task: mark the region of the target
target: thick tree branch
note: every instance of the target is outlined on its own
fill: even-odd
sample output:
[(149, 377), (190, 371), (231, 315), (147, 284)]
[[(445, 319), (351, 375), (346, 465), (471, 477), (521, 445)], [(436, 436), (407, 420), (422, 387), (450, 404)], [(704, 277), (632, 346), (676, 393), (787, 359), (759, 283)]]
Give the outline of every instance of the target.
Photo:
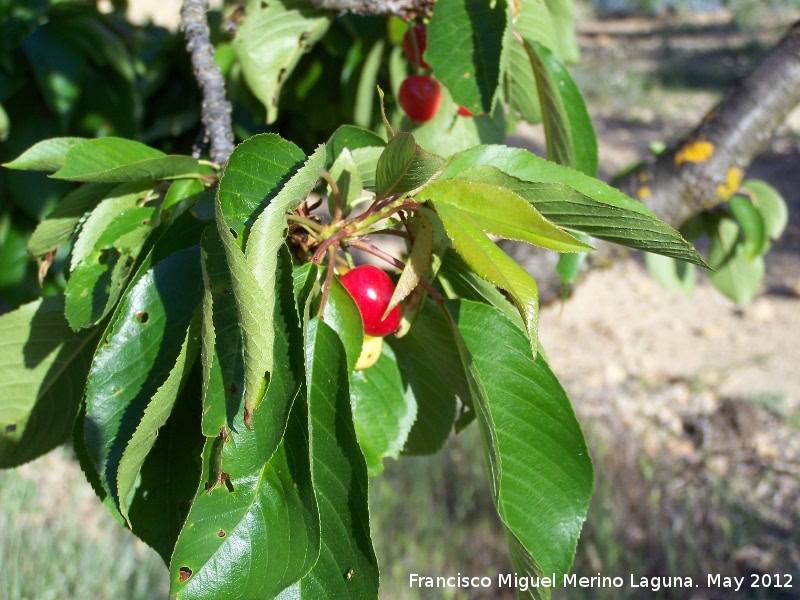
[(351, 13), (361, 15), (396, 15), (408, 19), (415, 19), (429, 14), (435, 0), (314, 0), (310, 0), (316, 8), (344, 13)]
[(759, 65), (732, 90), (730, 94), (709, 112), (695, 129), (676, 146), (643, 169), (632, 173), (619, 183), (619, 187), (633, 197), (641, 199), (663, 219), (674, 226), (679, 226), (694, 214), (728, 200), (738, 187), (748, 166), (792, 110), (800, 103), (800, 22), (793, 25), (785, 37), (762, 61)]
[[(695, 129), (673, 148), (651, 163), (623, 178), (617, 185), (626, 193), (642, 200), (661, 218), (674, 227), (680, 227), (690, 216), (728, 200), (741, 182), (745, 170), (788, 115), (800, 102), (800, 22), (794, 24), (778, 45), (716, 106), (709, 112)], [(537, 279), (542, 304), (561, 298), (561, 283), (555, 272), (558, 257), (555, 253), (536, 250), (524, 245), (504, 242), (502, 246)], [(627, 248), (594, 240), (597, 249), (584, 264), (584, 272), (594, 267), (608, 266), (628, 254)]]
[(234, 138), (231, 115), (232, 107), (225, 94), (225, 82), (220, 70), (213, 58), (214, 49), (210, 41), (210, 33), (206, 18), (207, 6), (206, 0), (184, 0), (181, 11), (182, 27), (196, 78), (201, 89), (203, 98), (201, 113), (201, 118), (206, 130), (206, 138), (210, 143), (210, 156), (212, 161), (223, 166), (227, 161), (234, 148)]

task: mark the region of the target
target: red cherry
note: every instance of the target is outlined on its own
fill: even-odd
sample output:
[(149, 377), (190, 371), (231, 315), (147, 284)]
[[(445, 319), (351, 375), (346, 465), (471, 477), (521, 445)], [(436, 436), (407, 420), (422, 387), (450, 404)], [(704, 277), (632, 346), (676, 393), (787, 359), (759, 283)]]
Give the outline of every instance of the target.
[(433, 77), (426, 75), (411, 75), (402, 82), (399, 90), (398, 99), (401, 106), (411, 120), (420, 123), (427, 122), (435, 116), (441, 100), (441, 86)]
[[(417, 23), (406, 31), (403, 40), (403, 49), (408, 59), (414, 66), (429, 69), (430, 65), (422, 58), (427, 46), (427, 33), (426, 26), (422, 23)], [(416, 49), (415, 46), (415, 39), (416, 41)]]
[(467, 117), (473, 117), (474, 115), (469, 109), (463, 106), (459, 106), (457, 111), (459, 115)]
[(386, 319), (382, 319), (394, 291), (394, 284), (387, 274), (377, 267), (370, 265), (362, 265), (347, 272), (339, 280), (353, 298), (361, 314), (364, 327), (364, 334), (372, 336), (384, 336), (397, 330), (401, 320), (400, 306), (395, 306), (390, 312)]

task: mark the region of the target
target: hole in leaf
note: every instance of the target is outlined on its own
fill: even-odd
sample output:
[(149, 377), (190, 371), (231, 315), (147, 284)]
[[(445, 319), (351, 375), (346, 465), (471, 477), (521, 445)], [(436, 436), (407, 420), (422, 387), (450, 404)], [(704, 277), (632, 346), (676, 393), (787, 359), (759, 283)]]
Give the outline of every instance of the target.
[(184, 566), (179, 569), (179, 582), (182, 583), (186, 582), (190, 578), (192, 574), (192, 570), (189, 568)]
[(16, 424), (10, 424), (5, 427), (5, 434), (8, 435), (13, 434), (17, 429), (18, 425)]
[(235, 490), (234, 486), (231, 481), (229, 474), (223, 472), (222, 477), (222, 478), (227, 489), (229, 493), (233, 493)]
[(234, 239), (238, 239), (238, 232), (233, 228), (229, 228), (229, 230), (232, 235)]
[(221, 529), (220, 529), (217, 534), (218, 537), (220, 538), (224, 538), (226, 535), (225, 531)]
[(142, 225), (147, 226), (151, 225), (150, 224), (150, 219), (146, 219), (142, 221)]
[(102, 265), (104, 265), (108, 263), (110, 258), (110, 250), (108, 249), (102, 249), (99, 254), (98, 257), (98, 263)]
[(135, 318), (136, 322), (140, 324), (145, 324), (148, 322), (149, 318), (149, 313), (145, 311), (141, 311), (143, 312), (138, 313)]

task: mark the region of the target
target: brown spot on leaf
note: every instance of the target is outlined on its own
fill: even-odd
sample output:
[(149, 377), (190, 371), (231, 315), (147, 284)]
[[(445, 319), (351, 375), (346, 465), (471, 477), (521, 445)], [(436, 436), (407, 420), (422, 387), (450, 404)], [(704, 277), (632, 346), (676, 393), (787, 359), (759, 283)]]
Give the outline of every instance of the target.
[(225, 531), (221, 529), (220, 529), (217, 534), (218, 537), (220, 538), (224, 538), (226, 535)]
[(14, 433), (17, 429), (18, 425), (16, 424), (10, 424), (5, 427), (5, 433), (6, 435), (10, 435)]
[(229, 393), (232, 395), (237, 393), (239, 389), (237, 385), (235, 384), (231, 384), (229, 388)]
[(190, 578), (192, 574), (192, 570), (189, 568), (184, 566), (179, 568), (179, 582), (182, 583), (186, 582)]
[(38, 281), (41, 288), (43, 286), (43, 282), (56, 255), (56, 250), (51, 251), (46, 253), (39, 258)]

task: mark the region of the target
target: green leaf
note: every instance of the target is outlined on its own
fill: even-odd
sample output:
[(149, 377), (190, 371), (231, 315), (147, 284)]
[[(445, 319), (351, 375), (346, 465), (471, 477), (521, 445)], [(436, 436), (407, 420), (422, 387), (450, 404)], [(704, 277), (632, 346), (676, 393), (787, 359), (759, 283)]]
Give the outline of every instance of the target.
[[(500, 310), (504, 315), (515, 323), (524, 332), (524, 324), (518, 311), (508, 298), (493, 285), (476, 275), (458, 254), (458, 253), (449, 248), (444, 255), (438, 277), (448, 299), (456, 299), (460, 298), (489, 304)], [(567, 257), (576, 255), (566, 253)]]
[(426, 151), (419, 146), (412, 135), (408, 133), (399, 133), (388, 143), (377, 164), (376, 181), (376, 195), (380, 198), (385, 198), (391, 195), (405, 195), (419, 189), (431, 180), (444, 163), (444, 158)]
[(452, 242), (454, 248), (476, 274), (487, 281), (508, 292), (522, 317), (529, 340), (531, 351), (535, 354), (538, 343), (538, 290), (535, 280), (517, 263), (504, 252), (482, 232), (480, 225), (470, 214), (448, 205), (439, 205), (434, 203), (433, 207), (443, 224)]
[(122, 513), (125, 500), (118, 487), (123, 451), (135, 434), (147, 412), (148, 405), (168, 379), (186, 338), (188, 328), (203, 289), (198, 246), (193, 246), (175, 252), (142, 272), (123, 298), (113, 316), (93, 359), (86, 386), (86, 416), (84, 424), (84, 436), (88, 452), (106, 490)]
[(97, 336), (95, 332), (73, 333), (63, 316), (64, 302), (63, 296), (53, 296), (40, 299), (0, 316), (0, 329), (3, 333), (0, 343), (0, 468), (8, 468), (20, 465), (49, 451), (65, 441), (72, 431)]
[(35, 229), (28, 242), (28, 251), (35, 256), (41, 256), (53, 250), (70, 240), (79, 224), (86, 214), (95, 208), (99, 202), (108, 196), (114, 188), (114, 184), (90, 183), (79, 187), (68, 194), (61, 201)]
[[(337, 278), (333, 278), (329, 291), (328, 300), (324, 308), (323, 316), (325, 323), (335, 331), (344, 347), (347, 359), (348, 372), (353, 371), (360, 355), (364, 338), (362, 317), (354, 300)], [(318, 310), (318, 306), (314, 306), (311, 311)]]
[[(349, 149), (345, 148), (334, 162), (330, 169), (330, 174), (336, 183), (342, 203), (342, 213), (345, 217), (349, 215), (352, 209), (363, 196), (363, 184), (360, 169)], [(328, 207), (331, 215), (335, 214), (335, 200), (333, 191), (328, 187)]]
[(674, 229), (657, 218), (647, 207), (597, 179), (538, 157), (525, 150), (500, 146), (480, 146), (455, 156), (439, 179), (459, 178), (471, 181), (498, 182), (497, 169), (514, 179), (504, 180), (503, 186), (513, 190), (533, 204), (548, 220), (561, 227), (585, 233), (597, 238), (639, 249), (657, 253), (705, 266), (697, 250)]
[(333, 133), (326, 144), (327, 160), (327, 164), (333, 164), (334, 160), (339, 157), (344, 149), (349, 149), (351, 152), (356, 149), (363, 148), (378, 147), (382, 148), (387, 144), (380, 136), (370, 130), (352, 125), (342, 125)]
[(509, 16), (506, 1), (500, 0), (493, 4), (478, 0), (439, 0), (435, 5), (428, 29), (428, 47), (425, 53), (425, 59), (432, 67), (435, 77), (448, 88), (456, 103), (466, 107), (474, 114), (491, 113), (505, 67), (505, 57), (503, 44)]
[[(199, 347), (197, 336), (199, 321), (195, 319), (196, 323), (187, 330), (186, 335), (175, 362), (164, 382), (153, 395), (143, 412), (139, 424), (128, 440), (119, 460), (116, 485), (117, 497), (122, 500), (119, 507), (123, 517), (130, 523), (130, 518), (127, 503), (124, 501), (135, 488), (137, 479), (148, 455), (159, 437), (159, 431), (166, 422), (170, 415), (191, 370), (198, 353)], [(194, 481), (195, 487), (198, 481)]]
[(506, 74), (506, 94), (511, 110), (518, 113), (523, 120), (533, 124), (541, 123), (542, 113), (539, 101), (536, 80), (531, 65), (530, 59), (522, 43), (515, 39), (510, 42), (508, 68)]
[(741, 189), (748, 192), (753, 203), (759, 211), (764, 221), (768, 236), (773, 240), (779, 239), (788, 224), (789, 216), (786, 202), (777, 190), (762, 180), (749, 179), (742, 184)]
[(176, 155), (168, 156), (157, 150), (135, 141), (121, 138), (108, 137), (91, 140), (87, 140), (70, 148), (67, 154), (64, 166), (53, 174), (52, 178), (80, 182), (126, 182), (151, 181), (200, 176), (200, 167), (198, 161), (192, 157)]
[(353, 120), (359, 126), (367, 128), (372, 124), (372, 115), (375, 102), (376, 86), (381, 65), (385, 46), (385, 40), (378, 39), (368, 53), (362, 67), (357, 89), (353, 111)]
[(736, 194), (728, 200), (728, 205), (733, 215), (741, 227), (744, 238), (743, 248), (746, 256), (751, 259), (765, 252), (767, 241), (767, 233), (765, 223), (760, 211), (756, 208), (749, 198)]
[(748, 304), (755, 296), (763, 280), (765, 273), (763, 257), (757, 256), (751, 259), (747, 257), (741, 239), (741, 227), (736, 221), (730, 218), (722, 218), (710, 235), (711, 239), (707, 257), (708, 264), (714, 271), (709, 274), (709, 280), (716, 289), (733, 301), (742, 306)]
[[(580, 58), (580, 51), (576, 36), (575, 25), (573, 14), (573, 0), (544, 0), (551, 15), (553, 27), (553, 44), (548, 44), (537, 38), (532, 38), (552, 49), (565, 63), (576, 63)], [(527, 1), (522, 0), (523, 4)]]
[[(534, 40), (549, 48), (553, 48), (557, 46), (554, 34), (553, 16), (545, 0), (516, 0), (512, 5), (519, 11), (513, 22), (514, 30), (523, 38)], [(530, 61), (526, 59), (528, 70), (532, 75)], [(520, 47), (524, 52), (524, 47)]]
[(370, 535), (367, 467), (358, 444), (351, 413), (345, 352), (335, 332), (316, 317), (306, 325), (306, 357), (309, 430), (313, 482), (318, 502), (322, 538), (319, 559), (313, 569), (295, 587), (295, 597), (312, 599), (327, 598), (377, 599), (379, 578), (378, 566)]
[(421, 215), (411, 219), (409, 223), (414, 235), (414, 240), (409, 257), (399, 279), (383, 317), (384, 319), (393, 308), (410, 295), (414, 290), (431, 265), (434, 242), (434, 229), (427, 217)]
[(133, 274), (133, 268), (148, 237), (158, 224), (158, 207), (145, 206), (130, 208), (113, 217), (86, 256), (78, 263), (73, 266), (66, 288), (66, 306), (65, 315), (71, 326), (76, 330), (98, 323), (113, 309), (123, 292), (127, 282)]
[(79, 233), (74, 242), (72, 247), (70, 270), (74, 269), (92, 254), (99, 241), (117, 217), (126, 211), (136, 208), (152, 189), (152, 185), (148, 183), (137, 182), (117, 185), (105, 194), (104, 198), (95, 208), (81, 225)]
[(418, 199), (430, 200), (439, 205), (450, 205), (470, 215), (484, 232), (508, 239), (522, 241), (559, 252), (584, 252), (594, 249), (546, 220), (533, 205), (512, 190), (502, 187), (503, 178), (498, 185), (461, 180), (457, 179), (438, 181), (429, 186), (418, 195)]
[(309, 460), (308, 421), (303, 400), (298, 398), (288, 421), (285, 435), (279, 447), (267, 462), (262, 451), (267, 440), (261, 435), (268, 429), (270, 416), (267, 411), (257, 411), (253, 417), (253, 430), (247, 429), (239, 419), (237, 429), (208, 441), (204, 453), (203, 484), (198, 490), (184, 526), (179, 535), (170, 565), (171, 592), (179, 600), (240, 600), (244, 598), (272, 598), (305, 575), (317, 561), (320, 550), (320, 511), (317, 505)]
[[(298, 163), (305, 157), (299, 148), (275, 135), (267, 134), (251, 138), (237, 147), (228, 162), (220, 185), (216, 204), (217, 226), (225, 251), (243, 335), (245, 368), (244, 400), (248, 423), (251, 414), (261, 403), (275, 359), (275, 325), (264, 315), (271, 315), (276, 305), (275, 278), (278, 251), (283, 242), (283, 230), (286, 226), (285, 213), (301, 201), (315, 183), (325, 156), (323, 148), (319, 149), (302, 169)], [(247, 246), (247, 256), (240, 250), (242, 227), (255, 221)]]
[(418, 144), (427, 150), (443, 156), (449, 156), (480, 144), (490, 144), (504, 142), (506, 124), (504, 107), (498, 101), (490, 113), (483, 115), (476, 113), (475, 117), (466, 117), (457, 114), (459, 106), (453, 99), (447, 89), (443, 87), (440, 105), (434, 118), (423, 124), (417, 124), (405, 118), (402, 124), (402, 129), (412, 132)]
[(324, 167), (326, 156), (325, 146), (321, 144), (298, 171), (286, 182), (278, 193), (268, 203), (253, 225), (246, 245), (245, 256), (257, 282), (266, 293), (262, 304), (268, 315), (274, 303), (274, 297), (270, 290), (274, 285), (278, 251), (284, 244), (288, 227), (285, 214), (295, 211), (314, 188)]
[[(503, 528), (509, 550), (509, 554), (514, 570), (516, 576), (532, 578), (542, 578), (547, 577), (535, 560), (514, 534), (504, 524)], [(551, 596), (551, 588), (541, 585), (539, 586), (529, 586), (526, 591), (519, 590), (517, 596), (518, 600), (550, 600)]]
[(268, 3), (257, 0), (249, 0), (247, 7), (247, 16), (240, 24), (233, 42), (233, 46), (250, 89), (267, 110), (267, 123), (273, 123), (277, 117), (278, 104), (281, 87), (291, 74), (302, 56), (324, 35), (330, 25), (330, 15), (324, 11), (317, 10), (309, 0), (272, 0)]
[(423, 304), (417, 319), (406, 336), (401, 338), (389, 337), (386, 341), (393, 350), (403, 383), (405, 396), (413, 396), (417, 407), (417, 417), (408, 436), (404, 454), (432, 454), (442, 448), (452, 430), (456, 415), (456, 396), (465, 399), (469, 399), (469, 392), (460, 358), (453, 338), (453, 334), (438, 306), (432, 300), (427, 300)]
[(495, 502), (500, 518), (543, 573), (555, 573), (557, 580), (570, 570), (580, 532), (587, 513), (593, 484), (593, 470), (584, 438), (568, 397), (542, 356), (533, 361), (524, 333), (498, 311), (488, 305), (463, 301), (449, 306), (466, 345), (465, 366), (471, 375), (471, 389), (486, 451)]
[(159, 428), (155, 442), (141, 467), (140, 476), (130, 501), (129, 514), (130, 526), (133, 533), (158, 552), (165, 564), (169, 565), (170, 559), (202, 474), (202, 466), (198, 458), (202, 455), (204, 440), (200, 430), (200, 406), (197, 400), (200, 393), (200, 378), (196, 368), (188, 376), (186, 383), (165, 424)]
[(51, 23), (44, 23), (25, 39), (22, 46), (43, 97), (50, 110), (58, 115), (62, 130), (66, 130), (76, 105), (82, 94), (87, 73), (86, 58), (63, 37)]
[(409, 433), (416, 419), (417, 407), (413, 394), (405, 393), (401, 374), (391, 347), (385, 344), (380, 357), (375, 365), (367, 369), (353, 372), (351, 380), (351, 402), (356, 434), (362, 451), (366, 460), (370, 476), (376, 475), (383, 471), (383, 457), (389, 457), (397, 459), (405, 444)]
[(187, 200), (191, 202), (196, 201), (200, 194), (204, 192), (204, 187), (201, 181), (194, 179), (179, 179), (171, 183), (169, 188), (166, 193), (161, 208), (162, 213), (168, 210), (173, 216), (181, 211)]
[(294, 172), (300, 168), (307, 156), (295, 145), (274, 134), (262, 134), (251, 137), (237, 146), (225, 167), (218, 191), (219, 202), (226, 222), (239, 233), (244, 225), (252, 225), (263, 209), (278, 193)]
[(672, 258), (650, 253), (645, 253), (645, 262), (649, 273), (665, 290), (676, 292), (681, 292), (690, 297), (694, 292), (696, 280), (696, 268), (694, 264), (684, 262)]
[(244, 391), (244, 356), (243, 341), (233, 288), (232, 274), (227, 262), (225, 251), (216, 226), (211, 224), (204, 231), (201, 243), (204, 290), (202, 338), (203, 381), (202, 390), (203, 403), (202, 432), (207, 437), (215, 437), (224, 426), (231, 428), (235, 417), (241, 409)]
[(596, 175), (598, 163), (597, 143), (593, 127), (581, 94), (566, 68), (559, 58), (547, 48), (533, 40), (524, 39), (523, 43), (530, 60), (536, 80), (545, 131), (548, 156), (550, 160), (568, 166), (591, 176)]
[(44, 140), (36, 143), (11, 162), (1, 165), (9, 169), (54, 172), (63, 167), (66, 161), (66, 156), (69, 149), (87, 140), (85, 138), (73, 137), (58, 137)]
[(7, 112), (4, 107), (0, 103), (0, 143), (7, 141), (10, 135), (10, 119)]

